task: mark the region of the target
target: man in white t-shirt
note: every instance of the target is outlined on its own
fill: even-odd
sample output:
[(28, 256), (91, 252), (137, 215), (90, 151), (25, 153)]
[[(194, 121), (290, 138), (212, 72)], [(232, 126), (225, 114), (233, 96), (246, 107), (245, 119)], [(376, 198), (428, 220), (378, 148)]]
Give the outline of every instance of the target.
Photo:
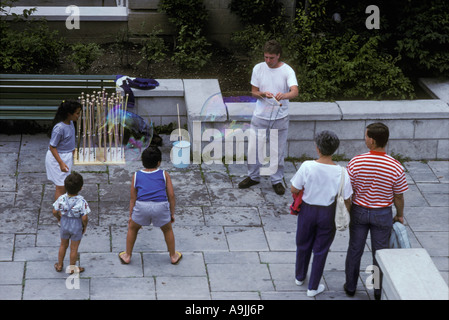
[(270, 129), (277, 129), (278, 147), (272, 155), (270, 149), (270, 158), (277, 157), (277, 170), (271, 176), (271, 182), (276, 193), (282, 195), (286, 192), (283, 185), (284, 163), (284, 155), (287, 144), (288, 128), (289, 121), (288, 112), (289, 100), (295, 98), (298, 94), (298, 84), (294, 70), (287, 64), (280, 60), (282, 49), (278, 42), (274, 40), (270, 40), (265, 44), (264, 51), (264, 58), (265, 62), (261, 62), (254, 67), (251, 79), (252, 91), (252, 95), (258, 98), (251, 122), (251, 129), (255, 131), (257, 138), (254, 142), (250, 140), (248, 153), (255, 152), (255, 163), (250, 163), (253, 157), (248, 156), (248, 177), (239, 183), (239, 189), (248, 188), (260, 182), (260, 169), (265, 159), (258, 159), (264, 152), (257, 150), (265, 143), (267, 134), (270, 134)]

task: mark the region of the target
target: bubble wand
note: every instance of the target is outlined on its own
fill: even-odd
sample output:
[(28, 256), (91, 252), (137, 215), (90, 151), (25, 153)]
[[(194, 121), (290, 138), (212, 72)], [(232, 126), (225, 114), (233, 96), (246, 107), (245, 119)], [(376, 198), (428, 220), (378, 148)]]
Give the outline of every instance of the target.
[(179, 108), (179, 104), (177, 104), (177, 109), (178, 123), (178, 127), (179, 133), (178, 140), (180, 141), (182, 140), (181, 133), (181, 126), (180, 117)]
[(86, 102), (86, 101), (83, 97), (83, 141), (82, 156), (82, 160), (84, 163), (85, 159), (85, 155), (86, 139), (87, 117)]
[[(77, 121), (78, 143), (77, 144), (77, 159), (79, 162), (80, 141), (81, 143), (81, 121), (79, 118)], [(78, 99), (82, 106), (83, 102), (82, 97), (81, 97), (78, 98)], [(82, 93), (82, 96), (83, 96), (84, 93)]]
[[(121, 156), (124, 161), (125, 156), (124, 153), (123, 139), (124, 137), (124, 130), (126, 117), (127, 107), (128, 98), (128, 94), (126, 94), (125, 98), (125, 102), (122, 109), (123, 109), (123, 111), (121, 121), (122, 124), (121, 129)], [(123, 102), (123, 98), (122, 96), (122, 100)]]

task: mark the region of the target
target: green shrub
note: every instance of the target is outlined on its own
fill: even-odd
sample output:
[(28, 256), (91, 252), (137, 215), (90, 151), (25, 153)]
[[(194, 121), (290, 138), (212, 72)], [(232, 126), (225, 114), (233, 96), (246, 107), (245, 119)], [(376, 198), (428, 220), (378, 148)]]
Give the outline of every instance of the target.
[(23, 31), (17, 31), (8, 29), (3, 32), (3, 36), (0, 41), (1, 45), (0, 55), (1, 67), (5, 70), (11, 70), (17, 72), (32, 72), (44, 68), (57, 66), (59, 63), (59, 57), (64, 47), (62, 40), (57, 37), (58, 31), (50, 31), (45, 22), (34, 22), (27, 25)]
[(208, 16), (208, 13), (204, 5), (202, 0), (161, 0), (159, 3), (159, 10), (166, 13), (170, 22), (176, 27), (177, 32), (174, 43), (174, 52), (172, 59), (179, 67), (190, 69), (200, 69), (209, 62), (211, 54), (207, 49), (210, 45), (204, 35), (204, 30)]
[(91, 66), (102, 54), (103, 52), (99, 45), (95, 43), (84, 44), (82, 43), (77, 43), (71, 46), (72, 52), (69, 57), (71, 61), (73, 61), (77, 69), (80, 74), (84, 74)]
[(414, 89), (411, 82), (397, 65), (399, 57), (395, 58), (388, 54), (379, 51), (379, 37), (372, 37), (366, 40), (357, 35), (345, 34), (344, 36), (331, 39), (324, 37), (319, 37), (309, 46), (305, 50), (308, 59), (299, 65), (297, 74), (300, 91), (300, 99), (304, 101), (348, 99), (414, 99)]
[(280, 15), (282, 9), (282, 5), (279, 1), (275, 0), (232, 0), (229, 4), (229, 8), (231, 12), (236, 14), (240, 19), (241, 22), (246, 25), (256, 25), (267, 26), (271, 24), (272, 20)]
[(405, 6), (403, 10), (404, 14), (398, 26), (397, 45), (395, 49), (404, 57), (404, 67), (412, 71), (408, 66), (412, 66), (422, 72), (432, 74), (436, 76), (441, 75), (447, 75), (449, 72), (449, 7), (446, 0), (434, 0), (430, 1), (413, 1), (412, 5)]
[(205, 26), (208, 17), (208, 13), (204, 5), (202, 0), (160, 0), (159, 5), (159, 10), (166, 13), (168, 17), (169, 22), (173, 24), (178, 32), (180, 32), (182, 27), (186, 26), (189, 30), (196, 30), (198, 29), (203, 30)]
[[(32, 72), (44, 68), (57, 66), (59, 63), (59, 56), (63, 49), (63, 39), (58, 37), (58, 32), (50, 30), (45, 20), (36, 21), (29, 18), (36, 9), (24, 9), (20, 15), (16, 14), (12, 14), (14, 20), (7, 22), (6, 19), (9, 15), (5, 8), (13, 5), (14, 1), (2, 1), (0, 3), (0, 11), (2, 14), (0, 21), (0, 69), (7, 71), (22, 72)], [(16, 24), (20, 24), (21, 30), (10, 28)]]
[(201, 35), (199, 30), (192, 34), (187, 28), (187, 26), (183, 26), (180, 31), (177, 40), (177, 45), (173, 54), (172, 59), (179, 67), (189, 69), (200, 69), (206, 65), (210, 60), (212, 54), (207, 51), (207, 47), (210, 46), (205, 37)]
[(163, 31), (155, 27), (144, 42), (142, 48), (139, 53), (140, 53), (142, 57), (137, 64), (139, 64), (146, 60), (147, 64), (148, 69), (149, 64), (155, 62), (160, 62), (164, 60), (166, 56), (168, 49), (163, 39), (158, 35)]
[(393, 51), (390, 52), (383, 47), (382, 36), (377, 33), (356, 32), (350, 29), (337, 28), (333, 29), (329, 27), (330, 23), (326, 17), (326, 11), (322, 5), (327, 4), (326, 0), (311, 1), (307, 10), (298, 8), (294, 21), (287, 21), (280, 19), (275, 19), (268, 30), (262, 25), (249, 25), (243, 30), (233, 34), (232, 41), (247, 54), (251, 69), (255, 62), (262, 62), (262, 46), (266, 40), (275, 39), (279, 41), (283, 48), (283, 55), (281, 59), (292, 66), (296, 71), (299, 87), (299, 97), (295, 100), (306, 101), (330, 101), (340, 99), (409, 99), (414, 98), (414, 88), (399, 66), (402, 57)]

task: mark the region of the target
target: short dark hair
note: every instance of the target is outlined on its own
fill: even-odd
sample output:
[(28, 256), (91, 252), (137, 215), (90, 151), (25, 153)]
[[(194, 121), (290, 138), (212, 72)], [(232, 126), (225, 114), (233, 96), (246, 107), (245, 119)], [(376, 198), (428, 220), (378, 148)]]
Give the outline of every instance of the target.
[(283, 55), (282, 54), (282, 48), (278, 41), (274, 40), (270, 40), (266, 42), (264, 46), (264, 53), (275, 54)]
[(162, 156), (161, 152), (158, 147), (154, 146), (150, 146), (143, 151), (141, 157), (143, 166), (147, 169), (152, 169), (157, 167), (159, 161), (160, 162), (162, 158)]
[(322, 155), (326, 155), (327, 156), (331, 155), (338, 149), (339, 145), (340, 142), (338, 137), (334, 132), (325, 130), (318, 133), (315, 138), (315, 142), (318, 149)]
[(73, 172), (66, 177), (64, 181), (64, 186), (68, 194), (74, 195), (79, 193), (78, 192), (82, 189), (83, 183), (83, 177), (78, 173), (73, 171)]
[(378, 122), (377, 123), (373, 123), (367, 126), (367, 136), (375, 140), (376, 144), (377, 147), (384, 148), (386, 145), (388, 141), (389, 137), (389, 129), (385, 124)]

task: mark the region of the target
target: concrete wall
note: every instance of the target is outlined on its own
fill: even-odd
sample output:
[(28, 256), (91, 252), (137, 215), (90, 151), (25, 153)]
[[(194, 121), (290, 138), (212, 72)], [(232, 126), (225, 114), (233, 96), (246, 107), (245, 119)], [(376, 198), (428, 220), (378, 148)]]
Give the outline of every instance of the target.
[(148, 91), (144, 90), (140, 90), (132, 89), (136, 100), (135, 107), (129, 110), (136, 113), (146, 119), (152, 121), (154, 126), (166, 125), (173, 122), (178, 123), (178, 114), (177, 109), (179, 108), (181, 126), (183, 127), (187, 122), (187, 116), (184, 95), (184, 89), (183, 80), (179, 79), (158, 79), (159, 86), (154, 89)]
[[(120, 22), (111, 14), (101, 14), (98, 9), (103, 6), (111, 9), (115, 7), (115, 0), (80, 0), (76, 1), (62, 0), (40, 0), (36, 1), (26, 0), (19, 0), (14, 6), (45, 7), (54, 7), (50, 12), (39, 10), (33, 15), (38, 18), (43, 17), (50, 21), (50, 26), (58, 31), (70, 41), (84, 41), (105, 42), (114, 41), (120, 30), (128, 30), (132, 40), (136, 40), (148, 33), (156, 26), (162, 29), (162, 35), (169, 36), (174, 35), (174, 27), (169, 23), (166, 15), (158, 11), (159, 0), (127, 0), (127, 13)], [(231, 0), (204, 0), (203, 2), (210, 15), (206, 29), (206, 35), (210, 41), (215, 41), (225, 46), (230, 43), (230, 37), (232, 33), (241, 29), (242, 27), (237, 16), (229, 11), (228, 6)], [(78, 30), (66, 30), (65, 21), (68, 16), (65, 12), (65, 8), (70, 5), (89, 8), (90, 13), (84, 13), (85, 16), (91, 15), (87, 22), (82, 22), (87, 20), (81, 16), (82, 27)], [(293, 17), (295, 13), (295, 0), (281, 0), (289, 17)], [(62, 12), (62, 17), (59, 15), (58, 11)]]
[[(345, 101), (304, 103), (294, 102), (290, 103), (290, 118), (287, 157), (315, 157), (316, 153), (313, 139), (317, 133), (325, 129), (334, 131), (340, 137), (341, 143), (336, 153), (348, 158), (367, 151), (364, 141), (365, 128), (369, 123), (381, 121), (390, 127), (390, 140), (387, 147), (387, 152), (410, 158), (412, 160), (449, 159), (449, 104), (441, 99), (430, 99), (428, 100), (382, 101)], [(201, 136), (194, 132), (195, 124), (200, 123), (201, 132), (209, 128), (223, 130), (227, 128), (248, 128), (255, 103), (230, 103), (224, 104), (221, 100), (219, 82), (215, 79), (181, 79), (176, 80), (160, 80), (161, 88), (143, 92), (137, 89), (137, 113), (150, 116), (155, 124), (165, 124), (177, 121), (176, 104), (179, 104), (182, 127), (187, 122), (192, 145), (201, 146), (201, 150), (216, 138), (203, 141)], [(178, 95), (163, 97), (164, 93), (170, 96), (173, 90)]]

